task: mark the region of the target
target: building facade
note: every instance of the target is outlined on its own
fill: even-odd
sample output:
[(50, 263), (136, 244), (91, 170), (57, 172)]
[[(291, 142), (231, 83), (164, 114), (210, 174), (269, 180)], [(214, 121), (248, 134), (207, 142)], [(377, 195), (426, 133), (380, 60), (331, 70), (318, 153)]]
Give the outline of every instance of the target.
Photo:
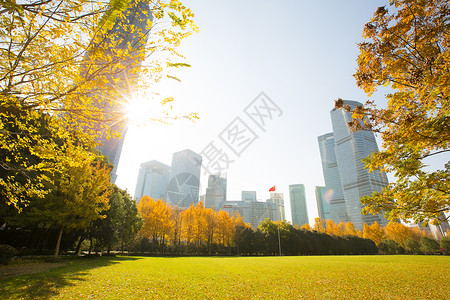
[[(349, 221), (353, 223), (355, 227), (362, 230), (364, 223), (371, 224), (376, 221), (382, 225), (388, 224), (382, 215), (361, 215), (362, 206), (360, 199), (365, 196), (370, 195), (375, 191), (381, 191), (382, 188), (388, 185), (387, 177), (385, 173), (376, 171), (370, 173), (365, 169), (362, 159), (379, 150), (373, 132), (365, 130), (353, 131), (348, 127), (347, 123), (352, 120), (351, 112), (346, 111), (343, 107), (330, 111), (333, 129), (333, 133), (319, 137), (319, 147), (321, 151), (322, 164), (323, 168), (326, 187), (336, 194), (331, 198), (330, 209), (331, 219), (336, 222), (345, 222)], [(344, 100), (344, 105), (349, 105), (352, 109), (361, 104), (355, 101)], [(340, 183), (340, 189), (337, 185), (337, 173)], [(341, 191), (344, 198), (341, 198)]]
[(255, 201), (223, 201), (220, 207), (220, 210), (226, 211), (232, 216), (238, 213), (242, 218), (245, 223), (249, 224), (256, 230), (259, 225), (266, 219), (276, 220), (276, 216), (277, 212), (276, 208), (276, 204), (272, 203), (263, 202)]
[(140, 166), (134, 197), (138, 203), (142, 197), (146, 195), (153, 199), (161, 199), (166, 200), (166, 191), (170, 173), (170, 166), (167, 165), (155, 160), (143, 163)]
[(276, 204), (277, 208), (276, 222), (277, 221), (281, 221), (286, 219), (285, 213), (284, 196), (282, 193), (271, 192), (270, 194), (270, 198), (265, 201), (267, 202)]
[(330, 201), (329, 197), (331, 196), (331, 192), (327, 192), (327, 188), (323, 186), (316, 186), (315, 188), (315, 192), (317, 207), (320, 219), (324, 219), (328, 220), (331, 219), (330, 208)]
[(241, 197), (242, 201), (255, 202), (257, 201), (256, 192), (257, 191), (241, 191)]
[(335, 142), (333, 133), (328, 133), (318, 137), (319, 147), (321, 157), (323, 174), (326, 187), (329, 191), (330, 211), (330, 219), (338, 223), (341, 221), (345, 222), (349, 221), (345, 204), (345, 200), (342, 187), (335, 151)]
[(216, 174), (218, 175), (210, 175), (208, 178), (208, 187), (206, 188), (205, 203), (205, 208), (211, 208), (215, 210), (219, 210), (221, 203), (226, 200), (227, 180), (226, 175)]
[[(91, 51), (88, 51), (85, 58), (86, 64), (80, 73), (85, 77), (92, 76), (91, 72), (96, 72), (100, 70), (109, 75), (103, 75), (108, 81), (107, 90), (112, 91), (116, 91), (114, 97), (121, 97), (130, 93), (133, 89), (132, 85), (135, 79), (139, 78), (139, 73), (137, 69), (142, 63), (145, 58), (144, 50), (148, 40), (151, 23), (153, 16), (149, 6), (148, 1), (140, 0), (131, 0), (128, 5), (123, 18), (117, 18), (116, 22), (111, 29), (106, 32), (104, 37), (98, 37), (91, 42), (96, 46), (90, 47), (93, 49), (102, 49), (106, 56), (105, 61), (99, 61), (92, 58)], [(123, 103), (120, 98), (113, 101), (107, 96), (103, 96), (102, 90), (93, 92), (101, 95), (96, 106), (107, 115), (105, 119), (113, 120), (110, 126), (110, 131), (120, 133), (115, 137), (111, 137), (109, 133), (105, 132), (97, 139), (100, 145), (98, 148), (101, 153), (109, 158), (109, 162), (115, 166), (111, 172), (111, 182), (115, 183), (117, 176), (117, 170), (127, 129), (126, 125), (123, 118), (118, 121), (117, 112), (124, 110), (119, 103)], [(130, 50), (128, 55), (123, 57), (121, 50)], [(116, 61), (120, 64), (111, 64), (110, 61)]]
[(189, 149), (180, 151), (173, 154), (171, 170), (170, 176), (167, 188), (166, 200), (170, 205), (180, 207), (178, 208), (187, 209), (192, 204), (196, 205), (198, 203), (200, 186), (200, 175), (202, 160), (202, 156)]
[(307, 223), (309, 223), (307, 208), (306, 197), (305, 192), (305, 188), (303, 184), (295, 184), (293, 185), (289, 185), (290, 201), (292, 221), (292, 224), (302, 226)]

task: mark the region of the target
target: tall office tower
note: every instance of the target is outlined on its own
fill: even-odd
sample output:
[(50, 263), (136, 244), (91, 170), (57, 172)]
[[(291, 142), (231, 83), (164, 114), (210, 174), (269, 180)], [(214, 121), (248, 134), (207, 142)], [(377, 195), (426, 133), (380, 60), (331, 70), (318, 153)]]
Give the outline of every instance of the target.
[(272, 220), (276, 220), (277, 209), (275, 203), (271, 203), (254, 201), (223, 201), (220, 206), (220, 210), (226, 211), (232, 216), (238, 212), (242, 218), (244, 222), (250, 224), (255, 230), (259, 226), (261, 222), (268, 218)]
[(349, 220), (347, 213), (343, 191), (335, 152), (335, 142), (333, 133), (328, 133), (318, 137), (318, 140), (320, 152), (325, 183), (326, 187), (329, 191), (330, 211), (330, 219), (338, 223), (341, 221), (348, 222)]
[(200, 175), (202, 160), (202, 156), (187, 148), (186, 150), (180, 151), (173, 154), (170, 178), (167, 189), (167, 202), (173, 206), (176, 206), (186, 210), (191, 204), (197, 205), (199, 196)]
[(271, 203), (275, 203), (277, 207), (277, 213), (276, 220), (285, 220), (285, 214), (284, 197), (282, 193), (278, 193), (272, 192), (270, 194), (270, 199), (267, 199), (266, 202)]
[(220, 173), (216, 175), (210, 175), (208, 178), (208, 186), (206, 190), (205, 203), (205, 208), (212, 208), (219, 211), (220, 205), (223, 201), (226, 201), (226, 197), (227, 181), (226, 175), (221, 175)]
[[(109, 132), (104, 132), (97, 142), (100, 142), (99, 150), (108, 157), (114, 168), (111, 173), (111, 183), (115, 182), (117, 178), (117, 169), (127, 128), (123, 118), (119, 119), (118, 112), (124, 109), (119, 103), (124, 102), (119, 97), (129, 94), (133, 88), (133, 84), (139, 76), (139, 68), (145, 57), (144, 50), (146, 46), (153, 17), (147, 1), (141, 0), (131, 0), (128, 5), (123, 17), (117, 17), (112, 29), (108, 30), (104, 36), (98, 36), (92, 40), (92, 46), (85, 57), (86, 65), (81, 69), (84, 77), (92, 76), (93, 72), (100, 72), (108, 83), (101, 89), (94, 91), (93, 96), (99, 99), (96, 107), (109, 116), (104, 118), (110, 120), (110, 130), (120, 133), (120, 137), (109, 137)], [(110, 12), (118, 8), (110, 7), (103, 17), (102, 22), (106, 22), (115, 15)], [(96, 51), (104, 54), (106, 58), (96, 59)]]
[(146, 195), (153, 199), (161, 199), (165, 200), (165, 195), (169, 178), (170, 171), (170, 167), (167, 165), (155, 160), (143, 163), (140, 166), (136, 187), (134, 198), (138, 203), (142, 197)]
[(316, 201), (320, 220), (321, 219), (327, 219), (325, 220), (331, 219), (330, 214), (330, 206), (328, 197), (330, 197), (330, 192), (327, 193), (327, 188), (323, 186), (317, 186), (315, 187), (315, 191)]
[(257, 201), (256, 195), (256, 191), (241, 191), (242, 198), (242, 201), (255, 202)]
[(305, 192), (305, 188), (303, 184), (296, 184), (292, 185), (289, 185), (290, 201), (292, 220), (292, 224), (301, 226), (309, 222), (307, 210), (307, 206)]
[[(319, 137), (319, 145), (321, 152), (326, 187), (330, 189), (336, 188), (333, 186), (329, 186), (329, 181), (326, 177), (330, 177), (329, 171), (335, 169), (334, 165), (336, 162), (347, 215), (343, 214), (343, 208), (340, 202), (336, 203), (333, 197), (330, 204), (331, 218), (335, 221), (348, 221), (352, 222), (356, 228), (363, 230), (363, 223), (371, 224), (376, 221), (382, 225), (388, 224), (382, 215), (361, 215), (362, 204), (360, 200), (363, 196), (370, 195), (375, 191), (381, 191), (382, 188), (388, 185), (387, 177), (385, 173), (376, 171), (370, 173), (365, 169), (362, 159), (379, 150), (378, 149), (374, 135), (372, 131), (363, 130), (352, 132), (347, 123), (352, 120), (351, 113), (342, 108), (331, 110), (331, 117), (333, 129), (333, 134), (328, 136), (329, 140), (324, 142), (322, 138), (326, 136)], [(349, 105), (352, 109), (361, 104), (360, 102), (344, 100), (344, 105)], [(332, 153), (333, 145), (330, 140), (334, 140), (334, 154)], [(340, 220), (336, 220), (335, 217), (340, 217)], [(339, 209), (337, 215), (335, 209)]]

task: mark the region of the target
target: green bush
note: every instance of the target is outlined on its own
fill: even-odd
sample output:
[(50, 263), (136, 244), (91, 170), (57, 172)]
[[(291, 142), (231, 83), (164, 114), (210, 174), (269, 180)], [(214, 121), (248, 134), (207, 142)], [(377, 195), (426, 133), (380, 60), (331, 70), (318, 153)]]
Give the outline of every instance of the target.
[(420, 253), (420, 246), (419, 242), (418, 242), (412, 238), (407, 238), (405, 242), (405, 249), (408, 253), (412, 254), (416, 254)]
[(0, 244), (0, 264), (9, 264), (12, 258), (18, 254), (18, 251), (10, 245)]
[(429, 237), (425, 236), (423, 236), (420, 240), (421, 250), (426, 254), (436, 254), (436, 253), (439, 249), (439, 243), (435, 240)]
[(446, 252), (446, 254), (450, 254), (450, 237), (449, 235), (447, 236), (442, 238), (440, 242), (440, 247), (444, 249)]
[(405, 251), (405, 249), (398, 244), (398, 243), (393, 240), (389, 239), (385, 239), (387, 240), (383, 240), (378, 246), (379, 252), (382, 254), (403, 254)]

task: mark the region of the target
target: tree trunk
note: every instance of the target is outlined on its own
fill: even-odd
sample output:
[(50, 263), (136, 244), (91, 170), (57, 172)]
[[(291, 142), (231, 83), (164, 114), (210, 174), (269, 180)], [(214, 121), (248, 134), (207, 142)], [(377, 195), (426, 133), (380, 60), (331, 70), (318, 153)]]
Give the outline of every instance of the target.
[(82, 243), (85, 239), (83, 236), (80, 236), (80, 239), (77, 245), (75, 252), (76, 255), (79, 255)]
[(63, 226), (61, 226), (59, 230), (58, 238), (56, 244), (54, 255), (54, 258), (57, 258), (59, 253), (60, 244), (62, 236), (63, 230)]
[(90, 256), (92, 248), (93, 244), (93, 239), (91, 236), (90, 241), (90, 245), (88, 253)]

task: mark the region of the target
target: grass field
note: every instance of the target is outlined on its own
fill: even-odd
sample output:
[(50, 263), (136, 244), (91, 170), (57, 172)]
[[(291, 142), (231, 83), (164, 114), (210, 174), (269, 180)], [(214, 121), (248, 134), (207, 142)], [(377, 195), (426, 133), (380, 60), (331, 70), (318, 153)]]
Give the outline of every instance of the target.
[(42, 273), (0, 279), (0, 299), (184, 299), (356, 299), (447, 299), (450, 295), (450, 256), (313, 256), (311, 257), (194, 257), (172, 258), (124, 257), (108, 257), (85, 259), (68, 259), (65, 265)]

